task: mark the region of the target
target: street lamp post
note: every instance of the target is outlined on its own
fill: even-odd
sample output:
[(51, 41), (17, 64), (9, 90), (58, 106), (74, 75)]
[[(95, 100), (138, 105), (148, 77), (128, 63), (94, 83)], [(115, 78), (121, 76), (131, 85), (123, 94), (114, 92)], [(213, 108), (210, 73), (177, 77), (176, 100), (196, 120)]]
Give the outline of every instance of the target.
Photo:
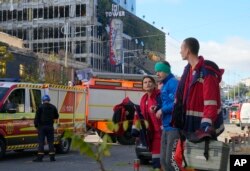
[(66, 44), (65, 57), (65, 67), (69, 66), (68, 65), (67, 63), (68, 57), (68, 43), (69, 29), (69, 23), (66, 23), (66, 30), (65, 28), (66, 34)]
[(122, 61), (122, 74), (124, 74), (125, 68), (124, 70), (125, 64), (125, 58), (127, 58), (127, 59), (132, 57), (136, 57), (135, 56), (131, 56), (125, 57), (125, 53), (133, 52), (137, 52), (142, 49), (137, 49), (135, 50), (123, 50)]
[(68, 58), (68, 43), (69, 29), (69, 24), (67, 21), (66, 24), (61, 28), (61, 32), (65, 35), (66, 38), (65, 39), (66, 42), (65, 43), (66, 48), (65, 46), (65, 57), (64, 64), (66, 68), (68, 66), (67, 62)]

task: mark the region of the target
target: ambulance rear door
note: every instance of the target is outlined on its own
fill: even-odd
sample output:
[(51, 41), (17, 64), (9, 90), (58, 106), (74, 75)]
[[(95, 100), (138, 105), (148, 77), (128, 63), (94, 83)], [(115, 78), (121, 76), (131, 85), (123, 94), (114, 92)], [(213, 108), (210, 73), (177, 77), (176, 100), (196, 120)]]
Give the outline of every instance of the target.
[(57, 108), (59, 113), (58, 126), (57, 133), (62, 133), (66, 130), (64, 129), (69, 129), (75, 131), (75, 127), (81, 127), (81, 129), (86, 128), (85, 114), (86, 94), (83, 89), (78, 89), (73, 87), (68, 89), (64, 88), (60, 89), (50, 88), (49, 90), (49, 94), (51, 98), (51, 103), (55, 105)]

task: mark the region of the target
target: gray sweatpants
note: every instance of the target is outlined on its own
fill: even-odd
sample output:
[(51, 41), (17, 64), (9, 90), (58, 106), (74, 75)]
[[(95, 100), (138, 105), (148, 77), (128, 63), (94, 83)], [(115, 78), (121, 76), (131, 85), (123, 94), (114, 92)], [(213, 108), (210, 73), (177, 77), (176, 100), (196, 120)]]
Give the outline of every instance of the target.
[(179, 138), (179, 134), (178, 130), (164, 131), (164, 129), (162, 133), (161, 144), (161, 158), (160, 156), (161, 161), (161, 165), (163, 170), (166, 171), (179, 171), (179, 169), (174, 159), (177, 143)]

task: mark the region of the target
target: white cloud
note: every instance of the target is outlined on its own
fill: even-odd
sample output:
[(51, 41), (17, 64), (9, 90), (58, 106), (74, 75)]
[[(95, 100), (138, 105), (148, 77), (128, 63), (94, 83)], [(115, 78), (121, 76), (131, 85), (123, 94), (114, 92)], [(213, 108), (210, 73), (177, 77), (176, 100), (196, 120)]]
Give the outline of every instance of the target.
[[(214, 41), (204, 42), (200, 42), (201, 47), (200, 50), (200, 55), (204, 56), (205, 59), (211, 60), (217, 63), (219, 67), (225, 69), (225, 73), (222, 79), (228, 83), (233, 84), (244, 78), (250, 77), (250, 42), (238, 37), (234, 37), (233, 38), (229, 38), (226, 42), (220, 43)], [(180, 44), (182, 43), (168, 37), (166, 39), (166, 58), (171, 64), (173, 73), (178, 74), (178, 75), (182, 74), (183, 69), (187, 62), (182, 60), (179, 52), (180, 50)]]

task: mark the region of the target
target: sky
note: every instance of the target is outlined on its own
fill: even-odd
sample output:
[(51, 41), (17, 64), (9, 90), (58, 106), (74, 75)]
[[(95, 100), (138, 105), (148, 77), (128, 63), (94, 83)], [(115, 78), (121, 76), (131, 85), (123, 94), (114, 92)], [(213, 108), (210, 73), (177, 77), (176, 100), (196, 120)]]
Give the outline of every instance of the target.
[(194, 37), (198, 39), (200, 43), (200, 55), (204, 56), (205, 59), (211, 60), (217, 63), (219, 67), (224, 69), (223, 81), (228, 84), (235, 85), (243, 79), (250, 78), (250, 1), (248, 0), (197, 0), (136, 0), (136, 15), (142, 19), (144, 15), (144, 20), (151, 24), (156, 23), (153, 25), (166, 33), (166, 60), (169, 61), (172, 67), (172, 72), (180, 76), (187, 61), (182, 61), (180, 54), (180, 47), (183, 40), (189, 37)]

